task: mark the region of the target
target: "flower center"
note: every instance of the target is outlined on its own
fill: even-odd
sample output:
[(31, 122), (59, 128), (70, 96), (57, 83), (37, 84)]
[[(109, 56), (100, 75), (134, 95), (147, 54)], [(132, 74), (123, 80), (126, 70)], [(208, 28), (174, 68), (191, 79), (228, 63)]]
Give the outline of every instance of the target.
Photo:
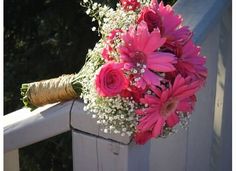
[(147, 58), (145, 54), (142, 52), (139, 51), (135, 52), (135, 53), (133, 57), (133, 62), (137, 64), (137, 63), (142, 64), (146, 64), (146, 59), (147, 61), (146, 57)]
[(178, 101), (173, 99), (169, 100), (164, 104), (163, 105), (161, 108), (161, 112), (160, 112), (162, 116), (166, 116), (167, 117), (176, 110), (178, 103)]

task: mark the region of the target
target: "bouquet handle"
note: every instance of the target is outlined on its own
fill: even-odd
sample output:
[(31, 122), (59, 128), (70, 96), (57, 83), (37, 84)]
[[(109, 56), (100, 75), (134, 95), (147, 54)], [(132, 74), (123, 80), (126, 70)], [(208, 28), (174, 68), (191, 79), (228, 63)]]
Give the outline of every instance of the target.
[(25, 106), (34, 109), (41, 106), (61, 101), (65, 101), (77, 98), (80, 95), (81, 89), (80, 83), (77, 80), (77, 74), (73, 74), (69, 75), (63, 75), (57, 78), (56, 78), (34, 82), (30, 83), (22, 84), (21, 90), (22, 100)]

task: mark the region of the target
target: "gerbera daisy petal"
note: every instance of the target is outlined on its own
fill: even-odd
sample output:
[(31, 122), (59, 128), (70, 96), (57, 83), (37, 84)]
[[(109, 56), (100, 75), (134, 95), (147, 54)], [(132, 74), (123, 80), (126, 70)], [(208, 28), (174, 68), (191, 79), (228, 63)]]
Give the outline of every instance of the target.
[(154, 127), (152, 132), (152, 136), (155, 137), (159, 136), (161, 133), (162, 127), (163, 129), (164, 123), (165, 123), (163, 118), (159, 118)]
[(166, 40), (166, 38), (161, 38), (160, 32), (159, 29), (154, 29), (156, 30), (152, 31), (147, 42), (146, 43), (145, 47), (144, 47), (143, 51), (146, 53), (152, 52), (156, 50), (164, 44)]
[(173, 113), (169, 116), (168, 117), (166, 121), (166, 122), (169, 127), (173, 127), (179, 122), (179, 118), (175, 112)]

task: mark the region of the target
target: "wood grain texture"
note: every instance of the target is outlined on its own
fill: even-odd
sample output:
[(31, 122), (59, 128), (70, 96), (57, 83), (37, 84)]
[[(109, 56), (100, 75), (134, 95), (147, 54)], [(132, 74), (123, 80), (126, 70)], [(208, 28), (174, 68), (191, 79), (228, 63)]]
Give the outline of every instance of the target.
[(213, 131), (214, 111), (215, 105), (216, 83), (217, 69), (219, 42), (219, 23), (212, 32), (207, 35), (206, 41), (202, 45), (202, 53), (207, 56), (207, 60), (208, 76), (207, 82), (204, 88), (199, 92), (197, 96), (198, 100), (191, 118), (191, 123), (189, 129), (188, 135), (187, 156), (186, 155), (187, 162), (186, 171), (210, 171), (210, 159)]

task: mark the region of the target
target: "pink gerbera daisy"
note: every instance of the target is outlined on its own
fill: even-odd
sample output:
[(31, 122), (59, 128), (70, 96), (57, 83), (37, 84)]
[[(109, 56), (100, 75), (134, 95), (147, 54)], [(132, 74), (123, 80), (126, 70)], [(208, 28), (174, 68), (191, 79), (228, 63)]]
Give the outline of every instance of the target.
[(191, 40), (180, 49), (182, 50), (179, 50), (179, 54), (177, 54), (178, 58), (178, 62), (177, 62), (176, 66), (181, 74), (182, 75), (186, 77), (186, 76), (197, 77), (197, 79), (200, 79), (205, 80), (205, 79), (207, 76), (207, 68), (204, 66), (206, 62), (206, 58), (205, 57), (200, 55), (200, 47), (193, 44), (192, 40)]
[(194, 104), (196, 100), (194, 97), (194, 95), (200, 87), (201, 85), (200, 81), (195, 81), (191, 82), (191, 77), (184, 78), (180, 75), (178, 75), (175, 80), (173, 85), (168, 88), (163, 90), (159, 90), (155, 91), (155, 95), (145, 95), (141, 102), (148, 105), (148, 107), (143, 109), (138, 109), (135, 114), (142, 116), (137, 127), (137, 133), (135, 138), (138, 143), (145, 143), (149, 139), (153, 137), (158, 137), (161, 133), (164, 126), (166, 123), (170, 127), (175, 126), (179, 121), (177, 113), (178, 111), (185, 112), (192, 112)]
[(119, 47), (121, 62), (125, 63), (124, 64), (124, 69), (131, 72), (133, 80), (136, 86), (140, 88), (145, 89), (146, 85), (160, 85), (160, 81), (162, 78), (153, 72), (170, 72), (175, 70), (174, 63), (176, 63), (176, 59), (174, 55), (170, 53), (162, 52), (158, 52), (158, 50), (165, 42), (166, 38), (161, 38), (159, 29), (156, 29), (150, 33), (149, 33), (147, 25), (144, 21), (137, 25), (137, 29), (132, 25), (129, 30), (122, 35), (121, 38), (124, 43)]
[(182, 46), (192, 37), (192, 33), (187, 26), (184, 27), (181, 25), (183, 21), (182, 17), (180, 15), (176, 15), (174, 11), (170, 5), (165, 6), (162, 1), (158, 4), (157, 0), (152, 0), (151, 4), (149, 7), (145, 7), (142, 9), (138, 19), (138, 23), (142, 21), (144, 21), (148, 24), (149, 31), (151, 31), (156, 28), (157, 28), (161, 31), (161, 35), (166, 38), (165, 47), (173, 51), (176, 47), (181, 46)]

